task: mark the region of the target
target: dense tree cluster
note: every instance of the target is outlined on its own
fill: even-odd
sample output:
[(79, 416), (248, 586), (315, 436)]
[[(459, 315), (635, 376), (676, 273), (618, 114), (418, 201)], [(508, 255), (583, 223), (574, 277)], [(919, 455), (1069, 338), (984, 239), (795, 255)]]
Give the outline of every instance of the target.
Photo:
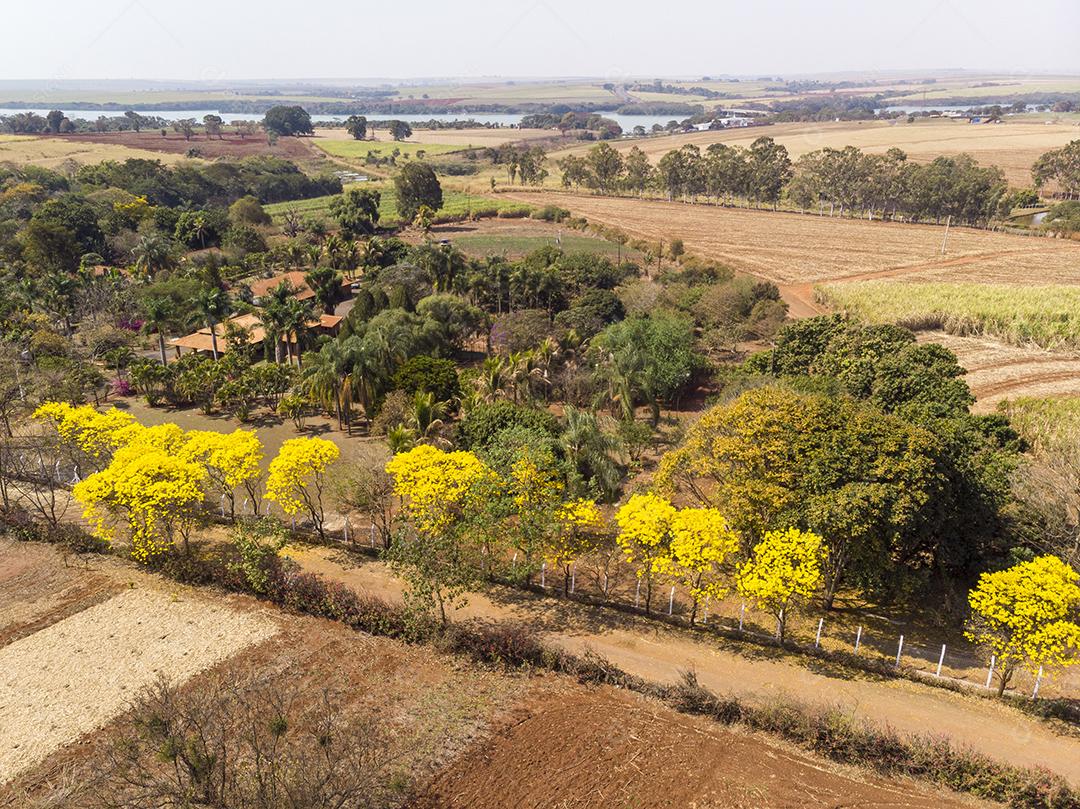
[(808, 319), (781, 329), (774, 349), (753, 356), (745, 367), (758, 376), (755, 388), (706, 414), (690, 431), (684, 445), (664, 459), (658, 479), (662, 486), (685, 490), (705, 504), (716, 506), (745, 537), (760, 537), (766, 531), (796, 524), (821, 534), (826, 544), (826, 601), (845, 580), (887, 598), (910, 590), (927, 574), (942, 580), (965, 576), (1009, 552), (1010, 474), (1016, 465), (1019, 440), (1003, 417), (970, 415), (971, 397), (954, 354), (935, 344), (917, 344), (911, 332), (892, 326), (866, 326), (835, 317)]

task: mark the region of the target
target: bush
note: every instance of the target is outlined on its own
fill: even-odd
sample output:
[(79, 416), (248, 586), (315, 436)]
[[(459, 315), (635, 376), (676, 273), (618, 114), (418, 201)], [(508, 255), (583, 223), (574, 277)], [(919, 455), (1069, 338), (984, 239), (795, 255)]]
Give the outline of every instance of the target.
[(407, 423), (412, 409), (412, 397), (403, 390), (396, 390), (390, 392), (385, 398), (371, 424), (371, 433), (378, 435), (384, 435), (398, 425)]
[(451, 401), (460, 396), (461, 390), (455, 363), (451, 360), (434, 358), (426, 355), (418, 355), (407, 360), (394, 375), (392, 382), (394, 388), (410, 395), (418, 391), (432, 393), (437, 401)]
[(554, 205), (549, 204), (535, 210), (530, 214), (531, 218), (545, 221), (559, 223), (571, 216), (571, 212), (564, 208)]
[(539, 641), (534, 631), (522, 625), (505, 623), (483, 624), (474, 622), (469, 624), (449, 624), (441, 643), (447, 651), (467, 655), (476, 662), (508, 668), (535, 667), (553, 668), (552, 663), (558, 655)]
[(557, 436), (559, 431), (558, 422), (555, 416), (548, 412), (503, 401), (475, 406), (458, 426), (458, 442), (463, 449), (480, 449), (487, 446), (498, 433), (510, 427), (519, 427), (531, 429), (546, 435)]

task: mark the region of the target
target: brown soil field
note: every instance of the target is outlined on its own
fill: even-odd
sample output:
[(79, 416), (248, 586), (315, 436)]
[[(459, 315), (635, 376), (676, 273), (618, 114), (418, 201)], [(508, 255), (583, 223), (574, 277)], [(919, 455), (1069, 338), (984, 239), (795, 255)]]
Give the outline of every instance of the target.
[[(869, 153), (882, 153), (897, 146), (918, 162), (928, 162), (941, 155), (971, 154), (983, 165), (996, 165), (1002, 169), (1010, 183), (1023, 187), (1031, 186), (1031, 166), (1041, 154), (1080, 137), (1080, 129), (1069, 123), (1045, 123), (1041, 121), (1013, 121), (991, 125), (972, 125), (963, 120), (928, 119), (909, 124), (904, 120), (892, 121), (788, 123), (762, 127), (689, 133), (613, 143), (622, 152), (637, 144), (655, 163), (666, 152), (691, 142), (703, 150), (710, 144), (720, 142), (732, 145), (748, 146), (759, 136), (769, 136), (787, 148), (793, 160), (809, 152), (827, 147), (838, 148), (853, 145)], [(571, 153), (578, 154), (588, 151), (588, 144), (552, 153), (551, 163)]]
[[(412, 136), (405, 141), (412, 143), (462, 145), (471, 145), (479, 148), (493, 147), (512, 142), (550, 140), (558, 138), (558, 132), (540, 129), (494, 128), (481, 127), (466, 129), (415, 129)], [(351, 140), (352, 136), (344, 128), (316, 128), (316, 137), (337, 140)], [(387, 129), (369, 130), (369, 138), (378, 142), (393, 142)]]
[[(985, 804), (903, 779), (884, 779), (822, 760), (765, 736), (719, 726), (701, 718), (683, 716), (653, 701), (607, 688), (591, 689), (554, 675), (521, 676), (475, 667), (430, 649), (357, 633), (332, 622), (269, 611), (249, 599), (179, 588), (177, 595), (151, 609), (153, 628), (136, 651), (144, 658), (155, 644), (181, 650), (184, 636), (223, 634), (237, 620), (275, 628), (272, 634), (244, 636), (247, 648), (193, 674), (180, 688), (193, 693), (220, 679), (240, 683), (268, 681), (276, 688), (310, 698), (328, 688), (340, 702), (346, 717), (372, 717), (387, 731), (396, 767), (420, 789), (411, 806), (779, 807), (856, 805), (871, 807), (959, 807)], [(99, 803), (103, 789), (95, 785), (103, 756), (127, 720), (122, 706), (95, 729), (59, 738), (52, 718), (63, 708), (86, 724), (116, 692), (132, 699), (140, 687), (128, 658), (114, 653), (115, 639), (92, 627), (112, 603), (126, 608), (107, 618), (112, 636), (126, 634), (139, 599), (163, 595), (168, 584), (114, 558), (93, 558), (86, 567), (70, 568), (73, 577), (130, 578), (138, 587), (75, 617), (82, 621), (75, 651), (53, 639), (74, 625), (61, 621), (35, 637), (50, 655), (98, 656), (109, 661), (99, 671), (110, 679), (103, 688), (79, 666), (81, 687), (32, 701), (36, 721), (21, 748), (10, 745), (12, 724), (4, 713), (32, 708), (26, 695), (57, 678), (52, 666), (37, 669), (35, 683), (23, 684), (12, 702), (9, 666), (0, 669), (0, 764), (15, 755), (33, 760), (0, 790), (0, 806), (49, 805), (86, 808)], [(8, 542), (1, 549), (7, 572), (63, 564), (53, 547)], [(186, 657), (169, 670), (178, 679), (193, 664)], [(22, 642), (7, 646), (0, 655), (23, 649)], [(88, 703), (72, 711), (72, 698)]]
[(724, 262), (737, 270), (788, 286), (830, 280), (888, 276), (943, 280), (1001, 280), (1004, 275), (1015, 283), (1080, 283), (1080, 244), (1069, 241), (1004, 234), (970, 228), (950, 228), (946, 256), (940, 256), (944, 227), (823, 217), (802, 214), (577, 194), (506, 191), (507, 198), (536, 205), (557, 204), (598, 223), (621, 228), (633, 236), (651, 240), (681, 238), (690, 253)]
[(965, 379), (977, 399), (974, 411), (981, 413), (994, 412), (1001, 401), (1019, 396), (1051, 397), (1066, 396), (1080, 396), (1080, 354), (1018, 347), (985, 337), (962, 337), (939, 331), (919, 333), (919, 341), (939, 343), (955, 353), (960, 363), (968, 372)]
[(0, 648), (109, 598), (121, 589), (121, 583), (107, 576), (87, 570), (78, 562), (65, 563), (51, 548), (25, 543), (19, 544), (0, 537)]
[(202, 157), (208, 159), (223, 157), (240, 158), (253, 155), (270, 155), (297, 160), (305, 160), (317, 158), (322, 154), (311, 145), (309, 138), (282, 137), (273, 145), (269, 145), (264, 135), (257, 134), (243, 138), (231, 133), (223, 133), (223, 138), (208, 138), (200, 133), (187, 140), (180, 134), (168, 130), (164, 138), (158, 130), (138, 132), (86, 133), (67, 135), (41, 136), (41, 140), (46, 143), (54, 142), (71, 145), (89, 143), (183, 156), (191, 149), (197, 149)]
[[(934, 733), (950, 737), (955, 743), (1022, 766), (1044, 766), (1080, 785), (1080, 737), (1058, 732), (1051, 726), (998, 702), (901, 680), (885, 680), (830, 666), (793, 661), (774, 649), (733, 644), (716, 637), (703, 638), (641, 617), (501, 588), (492, 588), (484, 593), (471, 593), (467, 604), (457, 610), (454, 617), (520, 621), (538, 630), (549, 641), (577, 654), (593, 650), (627, 672), (658, 682), (675, 682), (687, 668), (696, 671), (701, 683), (716, 692), (758, 701), (781, 697), (836, 706), (852, 716), (887, 725), (905, 734)], [(330, 548), (294, 547), (286, 552), (306, 569), (391, 600), (400, 600), (403, 585), (379, 562)]]
[(518, 708), (492, 736), (475, 745), (439, 775), (424, 796), (408, 805), (413, 809), (495, 806), (525, 809), (585, 807), (693, 807), (717, 809), (777, 809), (781, 807), (970, 807), (981, 803), (906, 782), (890, 781), (826, 764), (757, 736), (716, 726), (708, 720), (685, 716), (632, 694), (603, 688), (590, 691), (578, 689)]

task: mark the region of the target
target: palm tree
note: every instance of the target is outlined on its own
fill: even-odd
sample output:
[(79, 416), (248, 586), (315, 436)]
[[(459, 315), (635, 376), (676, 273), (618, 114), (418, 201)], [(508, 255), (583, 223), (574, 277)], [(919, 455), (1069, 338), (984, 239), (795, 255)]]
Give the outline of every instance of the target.
[(294, 296), (287, 301), (284, 311), (284, 321), (286, 340), (286, 346), (290, 364), (292, 360), (292, 342), (295, 341), (297, 366), (302, 368), (302, 344), (308, 325), (313, 319), (314, 314), (310, 301), (301, 301)]
[(272, 345), (274, 350), (273, 358), (275, 363), (280, 363), (282, 359), (282, 338), (287, 332), (286, 324), (288, 303), (295, 293), (295, 289), (290, 282), (286, 279), (273, 288), (264, 296), (263, 307), (260, 318), (264, 328), (267, 345)]
[(410, 422), (418, 437), (422, 441), (429, 440), (436, 441), (438, 437), (438, 432), (443, 426), (448, 407), (448, 402), (437, 402), (432, 392), (418, 391), (414, 393)]
[(75, 310), (75, 297), (79, 289), (80, 284), (76, 276), (57, 271), (51, 273), (44, 278), (41, 290), (42, 301), (47, 311), (56, 316), (63, 325), (64, 331), (67, 336), (72, 335), (72, 325), (71, 320)]
[(480, 372), (475, 379), (478, 395), (483, 403), (490, 403), (505, 395), (505, 390), (508, 383), (506, 363), (502, 357), (497, 355), (485, 358), (481, 367)]
[(136, 244), (132, 249), (132, 254), (135, 259), (135, 268), (146, 277), (151, 278), (158, 270), (167, 269), (173, 263), (172, 243), (159, 232), (141, 236)]
[(165, 334), (167, 324), (172, 314), (172, 305), (169, 299), (161, 297), (150, 297), (143, 301), (144, 326), (143, 331), (156, 331), (158, 339), (161, 362), (163, 366), (167, 365), (166, 344)]
[(305, 282), (314, 294), (317, 302), (326, 314), (333, 314), (340, 286), (340, 273), (332, 267), (322, 266), (313, 269), (305, 275)]
[(567, 458), (575, 467), (584, 481), (594, 481), (607, 500), (616, 496), (621, 475), (617, 464), (612, 455), (619, 450), (619, 442), (616, 437), (602, 430), (595, 414), (567, 405), (564, 412), (564, 428), (559, 440)]
[(231, 302), (227, 293), (219, 287), (210, 287), (204, 289), (193, 299), (193, 303), (202, 315), (210, 330), (211, 336), (213, 358), (217, 360), (219, 356), (217, 343), (216, 328), (217, 324), (231, 312)]
[(338, 341), (331, 341), (315, 354), (303, 372), (301, 380), (301, 388), (311, 400), (320, 404), (329, 413), (336, 414), (339, 430), (343, 427), (342, 401), (341, 397), (342, 379), (340, 371), (341, 345)]

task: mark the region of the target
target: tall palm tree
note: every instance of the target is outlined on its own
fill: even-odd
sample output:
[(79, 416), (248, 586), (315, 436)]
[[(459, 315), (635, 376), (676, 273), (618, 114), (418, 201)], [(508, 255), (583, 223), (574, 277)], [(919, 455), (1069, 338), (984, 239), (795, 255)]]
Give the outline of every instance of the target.
[(264, 295), (262, 311), (260, 317), (265, 333), (265, 338), (268, 346), (273, 346), (273, 359), (275, 363), (281, 363), (283, 350), (282, 339), (287, 332), (286, 322), (288, 301), (295, 295), (295, 289), (288, 280), (284, 280)]
[(231, 311), (231, 302), (227, 293), (219, 287), (207, 287), (194, 297), (193, 303), (202, 315), (211, 333), (212, 351), (213, 357), (216, 361), (219, 357), (216, 332), (216, 325), (229, 315)]
[(314, 294), (316, 300), (326, 314), (333, 314), (340, 286), (340, 273), (335, 269), (329, 266), (315, 267), (305, 275), (305, 282)]
[(157, 332), (161, 362), (163, 366), (167, 365), (166, 344), (165, 334), (166, 328), (173, 311), (171, 301), (162, 297), (151, 297), (144, 300), (142, 305), (144, 317), (143, 331), (151, 330)]
[(286, 340), (286, 347), (290, 363), (292, 359), (292, 344), (294, 340), (296, 347), (296, 359), (298, 367), (302, 367), (302, 343), (307, 331), (308, 325), (314, 318), (313, 308), (309, 301), (301, 301), (293, 296), (287, 301), (284, 311), (284, 321)]

